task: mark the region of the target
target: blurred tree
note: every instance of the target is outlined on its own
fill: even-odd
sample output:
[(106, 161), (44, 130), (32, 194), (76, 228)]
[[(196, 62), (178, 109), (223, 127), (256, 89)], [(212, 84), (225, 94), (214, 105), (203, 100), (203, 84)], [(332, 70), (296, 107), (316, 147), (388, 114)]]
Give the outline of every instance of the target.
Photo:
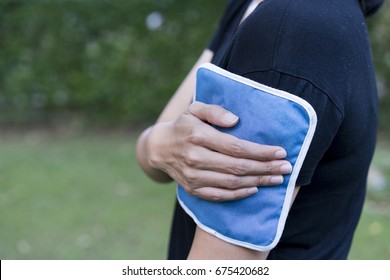
[(378, 14), (368, 20), (375, 65), (377, 73), (378, 90), (380, 101), (380, 129), (390, 131), (390, 98), (389, 94), (390, 82), (390, 4), (386, 0), (384, 5)]
[(93, 122), (134, 122), (151, 120), (156, 117), (193, 62), (207, 44), (220, 15), (225, 4), (225, 0), (211, 1), (203, 0), (197, 1), (167, 0), (159, 1), (145, 0), (87, 1), (20, 1), (2, 0), (0, 4), (0, 105), (2, 122), (25, 122), (44, 121), (51, 117), (65, 116), (67, 112)]
[[(53, 119), (75, 116), (90, 123), (128, 123), (149, 122), (156, 118), (160, 111), (209, 40), (228, 0), (209, 1), (205, 0), (192, 1), (174, 0), (117, 0), (113, 1), (107, 0), (32, 0), (28, 1), (0, 0), (0, 97), (1, 123), (19, 123), (44, 122)], [(388, 93), (390, 72), (390, 8), (387, 2), (378, 15), (369, 20), (373, 48), (381, 98), (381, 128), (390, 129), (390, 98)]]

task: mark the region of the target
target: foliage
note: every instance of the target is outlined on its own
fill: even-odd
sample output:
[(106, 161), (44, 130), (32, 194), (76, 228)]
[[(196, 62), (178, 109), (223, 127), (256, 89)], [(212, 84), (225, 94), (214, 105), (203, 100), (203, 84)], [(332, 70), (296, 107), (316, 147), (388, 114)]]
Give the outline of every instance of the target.
[[(126, 123), (130, 124), (154, 120), (202, 50), (207, 44), (217, 24), (227, 0), (210, 1), (206, 0), (190, 1), (176, 0), (117, 0), (113, 1), (107, 0), (0, 0), (0, 97), (1, 123), (41, 122), (59, 118), (66, 118), (77, 116), (77, 120), (86, 120), (90, 123)], [(390, 98), (388, 93), (390, 70), (390, 6), (387, 2), (379, 14), (368, 20), (370, 28), (381, 97), (381, 128), (389, 128), (390, 112)]]
[(380, 135), (377, 148), (369, 174), (368, 181), (368, 190), (363, 214), (360, 220), (357, 231), (355, 235), (350, 256), (351, 259), (390, 259), (390, 245), (389, 241), (390, 231), (389, 217), (390, 211), (390, 163), (389, 159), (390, 155), (390, 148), (388, 140), (388, 135)]
[(3, 121), (42, 121), (49, 117), (76, 113), (87, 118), (91, 121), (102, 121), (133, 122), (146, 119), (154, 119), (207, 43), (218, 20), (225, 0), (211, 1), (204, 0), (196, 1), (169, 0), (157, 1), (148, 0), (54, 1), (22, 1), (2, 0), (0, 4), (0, 105)]
[(390, 131), (390, 124), (389, 126), (390, 116), (390, 66), (390, 3), (387, 0), (379, 13), (368, 20), (372, 47), (377, 75), (378, 85), (378, 89), (380, 100), (380, 128)]

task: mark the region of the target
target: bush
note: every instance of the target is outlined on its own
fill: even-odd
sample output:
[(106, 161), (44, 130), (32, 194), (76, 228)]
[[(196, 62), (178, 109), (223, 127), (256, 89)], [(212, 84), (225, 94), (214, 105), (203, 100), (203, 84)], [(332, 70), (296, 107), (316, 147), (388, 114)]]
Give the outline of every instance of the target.
[(41, 121), (51, 117), (70, 112), (92, 121), (105, 122), (134, 122), (154, 119), (207, 43), (217, 22), (225, 1), (210, 1), (206, 0), (192, 1), (171, 0), (155, 1), (150, 0), (82, 1), (10, 1), (0, 2), (0, 93), (0, 104), (3, 122), (22, 122)]
[(368, 20), (372, 47), (373, 51), (375, 67), (376, 67), (378, 86), (378, 90), (380, 101), (380, 129), (390, 131), (390, 98), (389, 94), (390, 82), (389, 78), (390, 76), (390, 4), (386, 1), (380, 12), (371, 19)]
[[(125, 123), (132, 124), (154, 120), (209, 40), (227, 1), (223, 0), (212, 1), (204, 0), (193, 1), (171, 0), (114, 0), (77, 0), (68, 1), (42, 0), (31, 1), (1, 0), (0, 5), (0, 107), (2, 113), (0, 119), (1, 123), (23, 123), (39, 122), (71, 116), (90, 122), (105, 123)], [(373, 47), (381, 97), (381, 129), (389, 128), (390, 112), (390, 98), (387, 93), (389, 86), (390, 58), (389, 6), (387, 2), (378, 15), (369, 20)]]

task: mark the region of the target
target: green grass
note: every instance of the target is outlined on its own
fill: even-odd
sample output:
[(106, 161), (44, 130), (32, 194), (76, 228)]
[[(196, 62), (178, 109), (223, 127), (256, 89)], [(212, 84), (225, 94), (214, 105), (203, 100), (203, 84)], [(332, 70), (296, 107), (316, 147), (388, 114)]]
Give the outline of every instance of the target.
[[(158, 185), (147, 179), (135, 162), (134, 149), (136, 135), (129, 133), (108, 132), (104, 133), (51, 133), (36, 130), (28, 132), (0, 133), (0, 259), (164, 259), (166, 255), (168, 237), (175, 193), (174, 184)], [(368, 199), (354, 242), (350, 259), (390, 259), (390, 204), (388, 199), (390, 191), (388, 184), (383, 189), (370, 188)], [(390, 182), (389, 147), (383, 143), (379, 145), (374, 164), (386, 177), (387, 182)]]
[(31, 132), (33, 133), (7, 135), (0, 138), (0, 259), (158, 259), (165, 258), (171, 215), (173, 207), (174, 187), (154, 184), (145, 177), (135, 162), (134, 155), (135, 136), (125, 134), (68, 136), (51, 135)]

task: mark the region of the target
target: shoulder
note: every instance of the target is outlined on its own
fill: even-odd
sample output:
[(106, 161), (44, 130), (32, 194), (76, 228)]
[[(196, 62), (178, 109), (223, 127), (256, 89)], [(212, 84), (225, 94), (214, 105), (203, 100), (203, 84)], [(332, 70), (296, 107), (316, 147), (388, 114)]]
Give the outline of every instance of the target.
[(253, 71), (274, 70), (304, 78), (321, 86), (328, 81), (334, 81), (339, 75), (346, 76), (348, 71), (352, 71), (367, 63), (370, 55), (367, 32), (364, 18), (357, 0), (265, 0), (243, 24), (238, 31), (230, 54), (241, 60), (231, 64), (245, 64), (236, 72)]
[(264, 0), (255, 11), (246, 25), (245, 31), (255, 32), (265, 26), (277, 29), (277, 36), (302, 35), (313, 35), (320, 39), (325, 37), (330, 39), (330, 37), (341, 40), (350, 38), (351, 36), (344, 37), (347, 34), (354, 35), (365, 30), (365, 19), (358, 1), (353, 0)]
[(276, 51), (282, 52), (292, 47), (299, 51), (296, 55), (307, 56), (314, 56), (325, 57), (335, 55), (343, 55), (354, 54), (354, 50), (367, 47), (367, 45), (360, 45), (368, 40), (365, 20), (357, 0), (347, 0), (343, 1), (335, 0), (280, 0), (289, 4), (284, 11), (278, 30)]

